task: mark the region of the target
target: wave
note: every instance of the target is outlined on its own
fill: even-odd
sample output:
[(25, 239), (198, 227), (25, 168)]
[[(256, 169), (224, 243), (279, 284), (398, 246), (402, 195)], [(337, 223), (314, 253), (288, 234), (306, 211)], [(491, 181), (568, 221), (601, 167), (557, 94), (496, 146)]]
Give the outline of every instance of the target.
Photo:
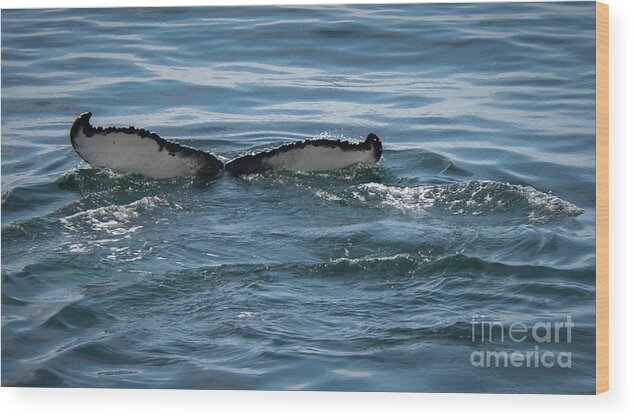
[(88, 194), (110, 194), (116, 192), (144, 192), (156, 190), (169, 191), (181, 191), (186, 187), (204, 187), (213, 183), (213, 180), (207, 177), (177, 177), (166, 179), (155, 179), (136, 174), (118, 174), (106, 169), (82, 168), (65, 174), (60, 177), (57, 182), (61, 189), (70, 191), (77, 192), (83, 195)]
[(360, 185), (357, 190), (363, 194), (355, 196), (363, 202), (379, 201), (379, 205), (395, 208), (403, 212), (424, 212), (432, 209), (439, 210), (455, 215), (468, 215), (477, 216), (486, 214), (506, 212), (515, 213), (522, 213), (529, 221), (538, 222), (546, 222), (558, 217), (572, 217), (582, 214), (583, 210), (569, 202), (549, 193), (541, 192), (530, 186), (515, 185), (493, 181), (470, 181), (447, 185), (436, 185), (412, 187), (391, 186), (373, 182)]
[(42, 324), (42, 327), (66, 331), (71, 330), (85, 330), (105, 325), (115, 320), (116, 318), (106, 313), (101, 313), (94, 309), (77, 302), (72, 302), (65, 305), (48, 317)]
[[(357, 257), (340, 257), (320, 262), (304, 261), (295, 261), (240, 263), (223, 263), (190, 268), (177, 268), (152, 276), (154, 280), (122, 286), (140, 291), (139, 297), (149, 295), (148, 286), (161, 294), (172, 293), (190, 295), (194, 288), (206, 288), (210, 285), (209, 280), (214, 279), (213, 283), (223, 288), (241, 287), (240, 283), (249, 287), (262, 287), (268, 283), (275, 284), (282, 283), (288, 278), (344, 279), (355, 283), (359, 286), (375, 288), (378, 284), (372, 281), (399, 280), (389, 286), (403, 289), (422, 286), (428, 289), (465, 292), (464, 283), (452, 284), (455, 279), (477, 279), (489, 283), (494, 279), (502, 280), (524, 286), (534, 281), (544, 285), (540, 291), (546, 295), (551, 286), (577, 288), (592, 289), (596, 271), (592, 268), (563, 269), (555, 266), (531, 264), (515, 264), (462, 253), (450, 253), (439, 249), (434, 253), (421, 252), (375, 253)], [(566, 285), (556, 282), (548, 283), (543, 279), (567, 279)], [(230, 284), (222, 285), (225, 279), (242, 279)], [(498, 292), (497, 285), (488, 291)]]
[(118, 236), (133, 233), (142, 228), (140, 225), (134, 226), (128, 226), (132, 220), (138, 218), (141, 213), (147, 210), (155, 208), (161, 205), (166, 205), (168, 201), (156, 196), (151, 197), (145, 197), (125, 205), (111, 205), (82, 211), (60, 218), (59, 220), (67, 230), (75, 231), (83, 227), (88, 226), (95, 231), (104, 231), (112, 235)]

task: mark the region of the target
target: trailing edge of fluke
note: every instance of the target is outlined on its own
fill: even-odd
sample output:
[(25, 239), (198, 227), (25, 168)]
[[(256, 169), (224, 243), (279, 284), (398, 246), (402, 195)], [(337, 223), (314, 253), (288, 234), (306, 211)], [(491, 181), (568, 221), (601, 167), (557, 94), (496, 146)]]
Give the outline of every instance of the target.
[(224, 170), (235, 176), (266, 172), (272, 170), (303, 172), (314, 172), (340, 169), (359, 164), (376, 164), (382, 156), (382, 145), (378, 136), (370, 132), (364, 142), (356, 143), (341, 140), (323, 139), (301, 140), (284, 144), (264, 151), (242, 155), (224, 163), (212, 154), (163, 139), (157, 134), (141, 128), (129, 127), (93, 127), (90, 123), (91, 112), (87, 112), (80, 115), (74, 122), (70, 130), (70, 141), (77, 154), (91, 166), (110, 169), (116, 172), (140, 174), (155, 178), (165, 178), (196, 175), (213, 176)]

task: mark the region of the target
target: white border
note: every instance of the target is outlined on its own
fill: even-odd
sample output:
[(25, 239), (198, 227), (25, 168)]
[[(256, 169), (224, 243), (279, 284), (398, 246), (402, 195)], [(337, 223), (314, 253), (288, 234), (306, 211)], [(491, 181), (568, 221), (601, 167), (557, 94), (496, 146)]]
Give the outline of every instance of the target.
[[(610, 207), (610, 323), (611, 329), (610, 392), (597, 397), (589, 396), (446, 394), (293, 392), (233, 391), (122, 390), (1, 388), (0, 393), (0, 412), (5, 419), (115, 419), (132, 417), (155, 420), (197, 417), (208, 418), (244, 417), (255, 418), (288, 418), (309, 419), (337, 417), (396, 419), (407, 417), (440, 416), (440, 418), (487, 419), (502, 417), (517, 419), (560, 418), (573, 419), (629, 417), (634, 410), (633, 362), (627, 357), (634, 354), (632, 343), (632, 307), (627, 300), (634, 297), (633, 289), (634, 275), (630, 264), (634, 219), (631, 215), (634, 204), (631, 193), (634, 180), (634, 133), (632, 129), (634, 60), (631, 53), (634, 42), (633, 2), (629, 0), (605, 0), (610, 6), (610, 94), (611, 98), (610, 161), (611, 192)], [(179, 6), (174, 0), (110, 0), (76, 1), (8, 0), (2, 3), (3, 8), (67, 7)], [(344, 3), (340, 1), (262, 0), (236, 1), (186, 0), (183, 5), (310, 4)], [(345, 3), (391, 3), (390, 1), (352, 0)], [(421, 3), (447, 2), (418, 0)]]
[[(2, 4), (1, 8), (56, 8), (69, 7), (84, 8), (107, 7), (159, 7), (212, 6), (265, 5), (303, 5), (326, 4), (377, 4), (428, 3), (452, 3), (491, 2), (543, 2), (548, 0), (427, 0), (312, 0), (237, 0), (233, 1), (227, 0), (187, 0), (180, 2), (176, 0), (95, 0), (89, 1), (67, 0), (7, 0)], [(603, 3), (626, 3), (625, 1), (619, 0), (614, 1), (604, 0)], [(551, 0), (555, 1), (588, 1), (586, 0)]]

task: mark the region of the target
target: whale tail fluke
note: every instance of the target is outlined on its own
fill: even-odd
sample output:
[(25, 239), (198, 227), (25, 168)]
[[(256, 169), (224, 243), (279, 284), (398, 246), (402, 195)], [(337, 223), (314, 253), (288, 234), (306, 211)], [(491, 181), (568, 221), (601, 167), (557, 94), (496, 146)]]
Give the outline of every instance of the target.
[(157, 134), (141, 128), (129, 127), (125, 128), (115, 127), (94, 127), (90, 124), (91, 112), (84, 112), (73, 123), (70, 130), (70, 140), (73, 147), (79, 156), (92, 166), (111, 169), (116, 172), (131, 173), (136, 173), (155, 178), (198, 175), (210, 176), (218, 174), (223, 168), (223, 163), (212, 154), (163, 139)]
[(373, 133), (369, 133), (364, 141), (364, 145), (372, 149), (374, 153), (375, 162), (379, 161), (382, 155), (383, 150), (381, 141), (377, 135)]
[(376, 164), (382, 156), (382, 145), (378, 136), (372, 133), (368, 134), (365, 141), (358, 143), (329, 139), (314, 139), (291, 142), (265, 151), (240, 156), (224, 164), (212, 154), (163, 139), (156, 133), (132, 126), (126, 128), (116, 127), (95, 127), (90, 124), (91, 112), (85, 112), (74, 121), (70, 130), (70, 140), (74, 149), (83, 160), (96, 167), (107, 168), (116, 172), (135, 173), (155, 178), (163, 178), (198, 175), (209, 176), (216, 175), (224, 169), (235, 176), (259, 173), (271, 170), (280, 170), (298, 172), (315, 172), (341, 169), (358, 164)]
[(89, 121), (92, 116), (92, 112), (83, 112), (80, 116), (76, 118), (71, 127), (70, 132), (70, 137), (71, 143), (76, 151), (78, 146), (76, 140), (78, 137), (80, 132), (90, 131), (90, 125)]
[(379, 137), (371, 132), (363, 143), (354, 143), (347, 141), (328, 139), (303, 140), (285, 144), (265, 151), (240, 156), (226, 163), (225, 170), (235, 176), (265, 172), (271, 170), (280, 170), (296, 172), (316, 172), (341, 169), (358, 164), (376, 164), (382, 156), (382, 145)]

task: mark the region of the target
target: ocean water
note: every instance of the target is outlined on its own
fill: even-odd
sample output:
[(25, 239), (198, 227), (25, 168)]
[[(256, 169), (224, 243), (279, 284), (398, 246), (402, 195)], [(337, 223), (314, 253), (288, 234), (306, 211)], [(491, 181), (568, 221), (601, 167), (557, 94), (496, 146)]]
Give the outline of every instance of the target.
[[(595, 78), (594, 3), (454, 4), (270, 7), (2, 10), (2, 386), (545, 393), (593, 393), (595, 369)], [(276, 173), (240, 178), (154, 180), (89, 168), (74, 152), (67, 137), (71, 122), (83, 111), (93, 111), (93, 125), (139, 126), (227, 159), (248, 151), (302, 138), (325, 137), (360, 141), (371, 131), (381, 136), (385, 152), (379, 166), (311, 174)], [(558, 361), (552, 366), (478, 365), (481, 353), (514, 351)], [(509, 331), (528, 330), (524, 340), (512, 340)], [(574, 326), (554, 328), (569, 317)]]

